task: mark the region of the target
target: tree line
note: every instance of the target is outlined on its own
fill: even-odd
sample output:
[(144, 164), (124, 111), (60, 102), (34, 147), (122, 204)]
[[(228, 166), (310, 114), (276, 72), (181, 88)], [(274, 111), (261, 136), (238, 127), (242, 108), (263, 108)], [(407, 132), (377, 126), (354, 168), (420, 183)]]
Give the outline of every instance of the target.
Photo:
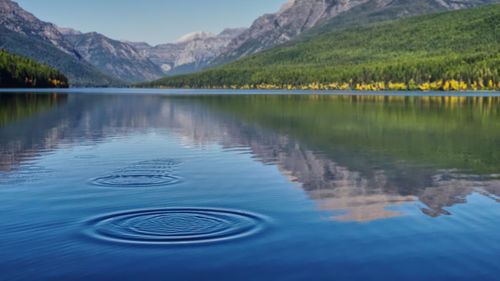
[(500, 3), (475, 8), (413, 17), (401, 20), (384, 22), (329, 32), (315, 36), (306, 41), (285, 45), (247, 57), (226, 65), (199, 73), (170, 77), (147, 83), (136, 85), (140, 87), (211, 88), (289, 89), (346, 89), (369, 90), (500, 90)]
[(69, 86), (68, 79), (60, 72), (48, 66), (36, 62), (36, 61), (12, 54), (0, 49), (0, 88), (68, 88)]

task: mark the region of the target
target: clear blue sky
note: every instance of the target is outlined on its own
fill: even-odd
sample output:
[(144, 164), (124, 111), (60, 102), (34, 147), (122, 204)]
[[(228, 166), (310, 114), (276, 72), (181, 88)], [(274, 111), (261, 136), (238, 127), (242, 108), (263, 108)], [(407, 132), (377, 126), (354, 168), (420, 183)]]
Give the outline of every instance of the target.
[(143, 41), (153, 44), (172, 42), (187, 33), (200, 30), (218, 33), (226, 27), (236, 27), (249, 26), (259, 16), (265, 13), (272, 13), (278, 11), (280, 6), (288, 0), (13, 0), (19, 3), (21, 7), (32, 13), (42, 20), (54, 23), (62, 27), (71, 27), (84, 32), (96, 31), (114, 39), (122, 39), (134, 41)]

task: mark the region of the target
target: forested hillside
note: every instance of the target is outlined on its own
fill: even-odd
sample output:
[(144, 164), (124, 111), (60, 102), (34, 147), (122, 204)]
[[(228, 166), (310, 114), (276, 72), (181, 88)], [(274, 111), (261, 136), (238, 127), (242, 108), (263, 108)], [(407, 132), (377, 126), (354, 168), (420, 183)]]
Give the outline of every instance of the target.
[(69, 86), (68, 79), (60, 72), (48, 66), (40, 64), (32, 60), (12, 54), (0, 49), (0, 88), (66, 88)]
[(76, 87), (86, 87), (90, 86), (95, 87), (126, 86), (126, 83), (110, 76), (104, 74), (83, 60), (78, 60), (73, 56), (62, 51), (46, 41), (14, 32), (0, 26), (0, 48), (15, 54), (33, 59), (41, 63), (46, 64), (64, 73), (71, 81), (71, 86)]
[(325, 89), (396, 90), (416, 89), (427, 90), (457, 90), (496, 89), (500, 88), (500, 4), (495, 4), (470, 9), (433, 14), (339, 30), (318, 35), (292, 46), (282, 46), (244, 58), (221, 67), (195, 74), (171, 77), (138, 85), (147, 87), (250, 88)]
[(286, 42), (293, 45), (301, 41), (307, 40), (312, 36), (326, 32), (351, 27), (359, 26), (370, 23), (399, 19), (419, 15), (462, 9), (500, 2), (499, 0), (289, 0), (277, 14), (267, 14), (257, 19), (249, 29), (230, 43), (224, 52), (208, 66), (212, 68), (273, 47)]

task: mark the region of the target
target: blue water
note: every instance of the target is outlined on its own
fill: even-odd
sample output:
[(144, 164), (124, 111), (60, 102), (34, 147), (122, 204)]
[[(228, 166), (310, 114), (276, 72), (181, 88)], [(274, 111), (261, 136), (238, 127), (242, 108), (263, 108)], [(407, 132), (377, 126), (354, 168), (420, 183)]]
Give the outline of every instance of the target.
[[(416, 100), (417, 107), (401, 101), (408, 110), (392, 115), (400, 105), (387, 102), (383, 107), (375, 100), (362, 103), (363, 110), (339, 120), (334, 111), (348, 106), (335, 99), (311, 103), (283, 95), (277, 105), (286, 99), (287, 106), (269, 106), (273, 97), (261, 92), (252, 98), (192, 91), (178, 93), (132, 90), (81, 90), (72, 92), (0, 93), (0, 201), (0, 280), (380, 280), (500, 280), (500, 172), (495, 148), (500, 145), (498, 103), (478, 108), (473, 100), (465, 100), (459, 108), (443, 104), (429, 111)], [(448, 144), (425, 157), (413, 152), (424, 146), (432, 149), (436, 135)], [(389, 126), (384, 119), (368, 125), (368, 113), (393, 120)], [(327, 134), (316, 118), (327, 119), (331, 131)], [(357, 135), (366, 125), (367, 143)], [(433, 132), (429, 126), (442, 123), (445, 128)], [(428, 111), (434, 114), (430, 122), (423, 118)]]

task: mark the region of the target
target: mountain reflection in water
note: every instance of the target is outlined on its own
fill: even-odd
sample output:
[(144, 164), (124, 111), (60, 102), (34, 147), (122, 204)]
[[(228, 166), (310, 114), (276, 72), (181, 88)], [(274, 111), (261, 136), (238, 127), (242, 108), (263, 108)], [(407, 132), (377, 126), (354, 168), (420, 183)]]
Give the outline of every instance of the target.
[(10, 107), (15, 99), (15, 118), (0, 117), (0, 179), (9, 177), (10, 171), (23, 170), (23, 164), (44, 152), (85, 142), (94, 143), (109, 137), (115, 137), (154, 129), (174, 131), (189, 144), (202, 146), (218, 143), (228, 150), (247, 148), (258, 161), (279, 167), (280, 171), (303, 189), (310, 199), (316, 201), (319, 209), (326, 211), (333, 220), (364, 222), (404, 215), (396, 207), (408, 204), (416, 204), (424, 214), (433, 217), (450, 214), (447, 207), (467, 202), (467, 197), (476, 192), (499, 202), (500, 190), (500, 153), (497, 149), (500, 144), (500, 99), (490, 97), (438, 97), (282, 95), (278, 96), (255, 95), (239, 96), (141, 96), (41, 94), (1, 94), (0, 101), (2, 107)]

